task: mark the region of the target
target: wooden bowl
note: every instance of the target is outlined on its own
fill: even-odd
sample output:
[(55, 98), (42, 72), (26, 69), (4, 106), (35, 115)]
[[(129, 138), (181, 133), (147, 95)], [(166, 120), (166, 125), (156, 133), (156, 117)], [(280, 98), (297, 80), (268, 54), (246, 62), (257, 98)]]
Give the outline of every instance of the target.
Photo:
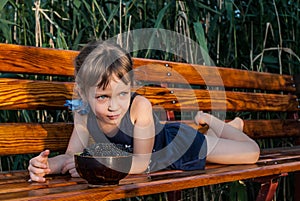
[(87, 180), (89, 184), (96, 185), (111, 185), (118, 184), (121, 179), (125, 178), (128, 174), (130, 170), (132, 161), (132, 155), (122, 156), (83, 156), (80, 154), (75, 154), (75, 166), (77, 171), (81, 177)]

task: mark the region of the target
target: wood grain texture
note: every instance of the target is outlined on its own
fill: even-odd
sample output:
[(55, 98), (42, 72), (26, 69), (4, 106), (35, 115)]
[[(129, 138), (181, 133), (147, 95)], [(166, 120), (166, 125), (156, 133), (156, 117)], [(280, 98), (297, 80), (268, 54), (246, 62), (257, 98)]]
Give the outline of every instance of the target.
[(14, 79), (6, 78), (0, 78), (0, 109), (4, 110), (25, 109), (30, 109), (28, 110), (37, 109), (65, 109), (64, 104), (67, 99), (71, 100), (72, 99), (74, 83), (66, 82), (54, 82), (31, 80)]
[(258, 72), (228, 68), (208, 66), (196, 65), (174, 62), (169, 62), (165, 61), (134, 58), (133, 60), (136, 71), (135, 71), (137, 79), (152, 81), (171, 83), (180, 83), (197, 85), (220, 86), (227, 88), (245, 88), (266, 90), (295, 91), (295, 87), (293, 85), (293, 81), (292, 76)]
[(74, 69), (73, 62), (78, 53), (77, 51), (71, 51), (61, 50), (49, 48), (38, 48), (34, 47), (17, 45), (7, 44), (0, 44), (0, 54), (1, 72), (19, 73), (40, 74), (70, 76), (74, 76)]
[[(158, 105), (167, 110), (173, 110), (177, 111), (186, 110), (216, 110), (239, 111), (298, 111), (297, 96), (274, 94), (237, 92), (231, 91), (220, 91), (193, 89), (168, 88), (152, 87), (144, 87), (136, 91), (150, 100), (154, 106)], [(38, 109), (64, 109), (65, 100), (72, 99), (74, 83), (70, 82), (53, 82), (33, 80), (25, 80), (5, 78), (0, 78), (0, 109), (4, 110), (25, 109), (33, 110)]]
[[(232, 88), (252, 88), (264, 90), (295, 91), (295, 87), (293, 86), (292, 77), (288, 75), (280, 75), (268, 73), (261, 73), (252, 71), (227, 68), (197, 65), (156, 60), (136, 58), (133, 58), (135, 72), (137, 80), (141, 80), (153, 82), (158, 82), (179, 83), (199, 85), (218, 86), (222, 86)], [(74, 76), (74, 69), (73, 62), (79, 51), (61, 50), (46, 48), (39, 48), (26, 46), (6, 44), (0, 44), (0, 52), (1, 72), (40, 74), (53, 75)]]
[(177, 111), (186, 110), (216, 110), (239, 111), (297, 111), (298, 102), (296, 96), (288, 95), (273, 94), (245, 92), (227, 91), (204, 90), (198, 89), (193, 89), (185, 88), (187, 89), (171, 88), (149, 87), (144, 87), (137, 90), (137, 94), (138, 93), (148, 98), (152, 103), (155, 107), (157, 105), (162, 107), (167, 110), (173, 110)]
[[(270, 138), (291, 137), (300, 137), (300, 121), (296, 120), (278, 120), (280, 119), (266, 120), (262, 119), (260, 120), (244, 120), (244, 127), (243, 132), (244, 132), (250, 137), (254, 139)], [(183, 121), (183, 122), (196, 129), (203, 133), (207, 132), (207, 128), (203, 128), (200, 126), (195, 125), (193, 121)]]
[[(272, 149), (262, 152), (260, 160), (256, 164), (248, 165), (223, 165), (207, 164), (206, 169), (204, 170), (189, 171), (169, 170), (151, 173), (149, 180), (146, 174), (136, 175), (131, 175), (120, 181), (120, 185), (102, 186), (95, 188), (89, 188), (84, 179), (76, 178), (71, 178), (68, 176), (48, 175), (46, 183), (28, 183), (26, 179), (28, 176), (28, 172), (6, 173), (0, 173), (0, 200), (6, 199), (19, 200), (108, 200), (112, 200), (129, 197), (133, 197), (171, 191), (227, 182), (238, 180), (250, 180), (257, 177), (262, 177), (272, 175), (279, 175), (300, 170), (300, 147), (294, 147), (290, 149)], [(8, 180), (7, 176), (12, 183), (4, 183)]]
[(277, 119), (273, 120), (246, 120), (245, 123), (244, 132), (248, 134), (250, 136), (255, 139), (262, 138), (275, 138), (296, 137), (300, 137), (300, 121), (298, 120), (282, 120)]
[[(52, 151), (59, 151), (63, 152), (67, 149), (68, 142), (72, 132), (73, 127), (73, 123), (45, 123), (41, 124), (35, 123), (2, 123), (0, 126), (0, 141), (1, 147), (0, 152), (0, 156), (6, 155), (38, 153), (46, 149), (50, 149)], [(295, 120), (245, 120), (244, 132), (253, 139), (268, 138), (291, 137), (300, 137), (300, 122)], [(184, 120), (183, 123), (187, 124), (195, 129), (200, 130), (200, 132), (205, 133), (207, 129), (197, 125), (192, 121)]]
[(59, 151), (63, 152), (66, 150), (73, 128), (73, 123), (45, 123), (41, 124), (37, 123), (0, 123), (0, 143), (1, 147), (0, 152), (0, 156), (7, 155), (21, 154), (38, 153), (46, 149), (50, 149), (52, 151)]

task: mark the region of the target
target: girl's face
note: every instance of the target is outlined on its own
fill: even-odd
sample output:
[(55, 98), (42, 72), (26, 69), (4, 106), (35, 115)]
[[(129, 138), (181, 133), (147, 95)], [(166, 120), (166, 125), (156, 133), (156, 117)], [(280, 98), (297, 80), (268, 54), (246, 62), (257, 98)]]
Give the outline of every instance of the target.
[(92, 87), (89, 93), (89, 99), (88, 101), (101, 126), (118, 125), (124, 116), (128, 109), (130, 104), (131, 91), (131, 87), (130, 83), (126, 85), (123, 81), (115, 77), (109, 82), (109, 84), (105, 89), (97, 87)]

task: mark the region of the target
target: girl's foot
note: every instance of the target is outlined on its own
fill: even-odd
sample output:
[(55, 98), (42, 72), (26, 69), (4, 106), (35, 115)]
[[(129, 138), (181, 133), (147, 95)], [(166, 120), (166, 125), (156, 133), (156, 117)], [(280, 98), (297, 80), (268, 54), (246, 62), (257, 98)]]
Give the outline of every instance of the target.
[(241, 131), (243, 131), (244, 126), (244, 122), (241, 118), (237, 117), (235, 119), (229, 122), (228, 123), (228, 124)]

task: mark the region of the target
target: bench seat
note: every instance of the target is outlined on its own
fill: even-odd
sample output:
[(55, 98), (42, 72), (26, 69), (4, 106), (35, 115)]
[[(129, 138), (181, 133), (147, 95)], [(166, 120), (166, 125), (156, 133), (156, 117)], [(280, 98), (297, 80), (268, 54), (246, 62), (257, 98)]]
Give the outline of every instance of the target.
[(260, 159), (257, 164), (245, 165), (228, 165), (208, 164), (205, 170), (191, 171), (187, 171), (171, 170), (156, 172), (149, 175), (144, 174), (138, 175), (130, 175), (120, 181), (120, 185), (105, 186), (94, 188), (89, 188), (85, 180), (78, 178), (72, 178), (68, 175), (49, 175), (47, 183), (31, 183), (27, 182), (29, 178), (27, 171), (4, 172), (0, 174), (0, 200), (6, 199), (25, 200), (84, 200), (88, 199), (107, 200), (122, 199), (120, 198), (139, 196), (191, 188), (240, 180), (247, 180), (254, 181), (258, 177), (266, 177), (275, 175), (280, 176), (296, 171), (300, 171), (300, 146), (287, 149), (280, 149), (276, 148), (263, 150)]

